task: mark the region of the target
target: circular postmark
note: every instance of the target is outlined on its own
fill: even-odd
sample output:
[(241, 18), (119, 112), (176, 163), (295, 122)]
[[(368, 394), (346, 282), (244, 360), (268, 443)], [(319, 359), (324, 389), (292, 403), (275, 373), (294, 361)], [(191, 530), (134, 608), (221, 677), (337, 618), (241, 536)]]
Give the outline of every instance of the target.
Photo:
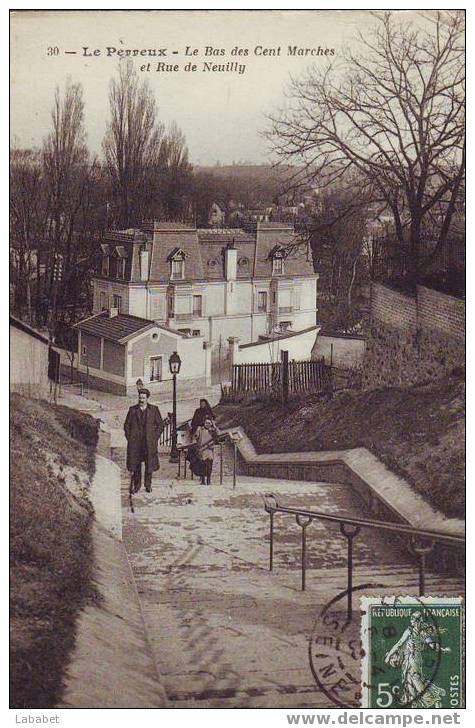
[[(359, 606), (354, 609), (351, 620), (348, 614), (348, 603), (349, 593), (346, 589), (340, 593), (326, 605), (322, 609), (316, 618), (309, 643), (309, 663), (314, 678), (320, 690), (339, 708), (357, 708), (361, 706), (362, 695), (361, 686), (361, 663), (363, 652), (360, 630), (360, 615)], [(356, 601), (355, 597), (359, 593), (380, 588), (380, 585), (365, 584), (352, 589), (350, 593), (352, 602)]]
[[(432, 695), (441, 662), (441, 651), (423, 651), (423, 642), (433, 641), (440, 644), (440, 627), (424, 601), (415, 598), (409, 611), (405, 605), (407, 618), (401, 618), (399, 611), (402, 605), (397, 598), (389, 599), (381, 597), (378, 601), (382, 609), (387, 611), (388, 617), (379, 624), (370, 624), (368, 638), (362, 641), (361, 624), (362, 614), (359, 607), (359, 595), (385, 588), (378, 584), (364, 584), (352, 589), (350, 594), (353, 607), (351, 619), (349, 615), (348, 590), (343, 591), (323, 607), (316, 619), (309, 644), (309, 659), (311, 671), (318, 686), (334, 705), (340, 708), (357, 708), (362, 706), (364, 689), (377, 695), (375, 707), (409, 708), (418, 707)], [(412, 667), (409, 658), (418, 639), (421, 646), (420, 653), (416, 658), (417, 665)], [(409, 693), (404, 682), (412, 679), (413, 684)], [(369, 666), (369, 671), (363, 672), (363, 663)]]

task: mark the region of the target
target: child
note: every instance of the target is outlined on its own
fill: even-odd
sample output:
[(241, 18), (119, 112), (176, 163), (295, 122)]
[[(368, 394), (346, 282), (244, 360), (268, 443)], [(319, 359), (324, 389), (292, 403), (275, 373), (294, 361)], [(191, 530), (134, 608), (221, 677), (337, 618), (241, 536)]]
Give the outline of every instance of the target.
[(205, 484), (206, 478), (206, 484), (210, 485), (213, 464), (214, 452), (214, 447), (217, 437), (217, 429), (210, 417), (206, 417), (203, 424), (197, 427), (195, 435), (195, 440), (198, 450), (200, 458), (204, 464), (204, 472), (201, 476), (201, 484)]

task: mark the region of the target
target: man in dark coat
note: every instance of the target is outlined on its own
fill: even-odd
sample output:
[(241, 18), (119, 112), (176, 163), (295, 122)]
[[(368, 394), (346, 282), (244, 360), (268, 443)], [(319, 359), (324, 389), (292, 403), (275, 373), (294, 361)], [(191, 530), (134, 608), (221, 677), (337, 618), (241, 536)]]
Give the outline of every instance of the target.
[(137, 405), (130, 407), (124, 425), (124, 430), (127, 441), (127, 468), (132, 474), (133, 493), (139, 491), (141, 487), (142, 462), (145, 462), (145, 488), (147, 492), (151, 492), (152, 472), (159, 470), (158, 441), (163, 428), (162, 418), (158, 407), (151, 405), (148, 401), (150, 394), (149, 390), (142, 388), (139, 391), (139, 401)]

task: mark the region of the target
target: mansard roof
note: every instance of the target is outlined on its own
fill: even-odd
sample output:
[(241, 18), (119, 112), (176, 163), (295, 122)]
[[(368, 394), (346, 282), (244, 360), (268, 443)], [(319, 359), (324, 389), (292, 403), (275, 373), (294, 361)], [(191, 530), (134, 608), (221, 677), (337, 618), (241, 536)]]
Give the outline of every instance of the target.
[(314, 275), (313, 262), (305, 246), (295, 246), (296, 237), (292, 224), (279, 222), (258, 223), (251, 228), (197, 229), (188, 224), (175, 222), (148, 222), (143, 225), (144, 232), (136, 230), (108, 231), (101, 247), (122, 257), (128, 256), (131, 261), (128, 265), (132, 281), (140, 281), (140, 247), (133, 244), (141, 241), (150, 253), (150, 282), (168, 283), (170, 279), (170, 260), (180, 252), (185, 258), (183, 282), (225, 280), (225, 249), (232, 245), (237, 251), (237, 279), (266, 278), (271, 276), (271, 257), (277, 250), (285, 251), (285, 276)]

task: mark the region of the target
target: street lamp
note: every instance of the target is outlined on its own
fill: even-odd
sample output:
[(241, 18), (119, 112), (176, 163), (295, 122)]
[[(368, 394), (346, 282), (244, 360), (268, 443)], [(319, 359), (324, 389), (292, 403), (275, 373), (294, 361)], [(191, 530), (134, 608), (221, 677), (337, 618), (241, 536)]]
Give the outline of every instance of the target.
[(170, 371), (173, 377), (173, 393), (172, 436), (172, 443), (169, 462), (176, 463), (179, 459), (179, 455), (177, 447), (177, 431), (176, 408), (176, 379), (181, 367), (181, 360), (176, 350), (169, 358), (169, 365)]

